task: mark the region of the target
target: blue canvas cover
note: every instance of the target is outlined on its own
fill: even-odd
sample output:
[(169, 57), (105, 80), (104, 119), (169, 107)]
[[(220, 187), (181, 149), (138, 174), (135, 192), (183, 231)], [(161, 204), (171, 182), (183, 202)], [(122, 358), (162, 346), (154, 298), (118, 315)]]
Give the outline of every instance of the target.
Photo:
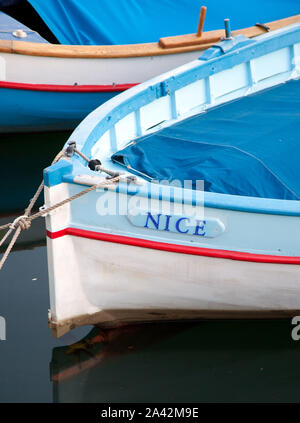
[[(38, 34), (16, 20), (4, 13), (0, 11), (0, 39), (5, 40), (12, 40), (32, 42), (47, 43), (47, 41)], [(27, 36), (26, 38), (20, 38), (13, 36), (13, 32), (19, 29), (21, 29), (26, 32)]]
[(269, 198), (300, 200), (300, 194), (300, 81), (292, 81), (262, 92), (217, 107), (146, 136), (140, 138), (112, 156), (113, 161), (126, 166), (130, 165), (137, 174), (148, 175), (149, 179), (170, 181), (179, 180), (183, 186), (184, 181), (192, 180), (194, 188), (196, 180), (204, 180), (205, 191), (228, 194)]
[(22, 2), (24, 0), (0, 0), (0, 8), (2, 8), (10, 6), (14, 6)]
[(196, 32), (199, 18), (200, 6), (204, 5), (208, 7), (204, 30), (210, 30), (223, 28), (223, 18), (230, 18), (233, 30), (254, 25), (258, 22), (267, 22), (300, 13), (299, 0), (245, 0), (238, 2), (234, 0), (229, 0), (225, 2), (218, 0), (207, 0), (203, 2), (196, 0), (84, 0), (28, 0), (51, 30), (61, 44), (122, 44), (156, 42), (162, 37)]

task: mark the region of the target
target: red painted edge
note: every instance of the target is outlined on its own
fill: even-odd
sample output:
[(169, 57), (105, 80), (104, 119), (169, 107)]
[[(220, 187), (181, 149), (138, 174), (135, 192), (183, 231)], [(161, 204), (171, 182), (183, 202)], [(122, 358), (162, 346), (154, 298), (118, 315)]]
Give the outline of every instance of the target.
[(54, 233), (47, 231), (47, 236), (52, 239), (55, 239), (67, 235), (69, 235), (110, 242), (147, 248), (178, 253), (196, 255), (206, 256), (210, 257), (252, 262), (286, 264), (300, 264), (300, 257), (284, 256), (266, 255), (232, 251), (215, 249), (195, 247), (183, 245), (172, 244), (161, 242), (153, 241), (137, 238), (90, 231), (74, 228), (66, 228), (66, 229), (55, 232)]
[(0, 81), (0, 88), (5, 88), (22, 90), (43, 91), (66, 92), (119, 92), (124, 91), (138, 84), (137, 83), (131, 84), (126, 84), (104, 85), (66, 85), (44, 84), (32, 84), (13, 82), (4, 81)]

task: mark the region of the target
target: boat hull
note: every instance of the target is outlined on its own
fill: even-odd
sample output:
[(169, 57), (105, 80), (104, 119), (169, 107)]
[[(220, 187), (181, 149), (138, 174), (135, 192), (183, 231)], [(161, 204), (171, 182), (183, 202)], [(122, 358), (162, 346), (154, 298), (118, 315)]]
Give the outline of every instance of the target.
[[(50, 317), (50, 324), (56, 336), (60, 336), (77, 326), (88, 324), (97, 324), (104, 327), (127, 323), (172, 320), (215, 318), (276, 318), (292, 316), (300, 312), (300, 278), (298, 265), (252, 262), (244, 260), (234, 260), (179, 253), (98, 240), (79, 236), (66, 235), (53, 239), (48, 232), (48, 254), (50, 277), (57, 281), (51, 296), (51, 310), (56, 310)], [(68, 258), (64, 261), (65, 251), (68, 251)], [(54, 268), (55, 274), (50, 275)]]
[[(234, 45), (222, 44), (226, 51), (222, 53), (213, 48), (204, 53), (199, 59), (124, 92), (90, 114), (71, 136), (67, 157), (44, 171), (46, 207), (63, 204), (58, 210), (50, 210), (46, 218), (48, 241), (48, 255), (50, 290), (50, 325), (58, 337), (77, 325), (93, 323), (103, 326), (144, 321), (206, 318), (279, 317), (298, 315), (300, 310), (300, 296), (299, 201), (275, 197), (224, 194), (204, 191), (204, 187), (194, 190), (181, 179), (181, 184), (165, 184), (166, 180), (147, 181), (146, 175), (124, 160), (122, 166), (110, 158), (131, 142), (135, 147), (139, 140), (183, 120), (222, 105), (299, 78), (300, 28), (298, 24), (271, 34), (264, 35), (255, 40), (238, 37)], [(104, 168), (119, 172), (126, 170), (118, 182), (105, 180), (105, 175), (91, 171), (86, 162), (90, 158), (100, 160)], [(78, 149), (70, 157), (75, 142)], [(63, 201), (69, 198), (77, 199), (69, 203)], [(249, 178), (254, 170), (249, 165)], [(161, 150), (153, 160), (165, 153)], [(140, 176), (133, 180), (132, 172)]]
[(121, 91), (101, 92), (73, 92), (33, 90), (29, 90), (9, 88), (0, 88), (0, 98), (6, 99), (0, 105), (0, 132), (5, 133), (24, 132), (57, 131), (71, 129), (78, 125), (83, 118), (100, 104), (105, 102)]
[[(97, 106), (102, 104), (121, 91), (120, 86), (129, 87), (198, 58), (202, 52), (223, 37), (223, 30), (205, 32), (200, 45), (198, 36), (192, 34), (184, 36), (161, 40), (162, 44), (168, 43), (163, 47), (158, 43), (105, 46), (70, 46), (36, 43), (29, 43), (22, 41), (0, 40), (0, 132), (40, 131), (70, 129), (74, 127)], [(298, 15), (283, 19), (268, 24), (271, 31), (299, 21), (300, 17)], [(242, 33), (251, 38), (266, 32), (264, 28), (256, 26), (233, 32), (233, 36)]]
[(0, 132), (4, 133), (15, 132), (31, 132), (73, 129), (92, 111), (97, 107), (121, 92), (157, 74), (194, 59), (202, 52), (194, 51), (184, 53), (159, 56), (123, 58), (74, 58), (40, 57), (26, 55), (0, 53)]

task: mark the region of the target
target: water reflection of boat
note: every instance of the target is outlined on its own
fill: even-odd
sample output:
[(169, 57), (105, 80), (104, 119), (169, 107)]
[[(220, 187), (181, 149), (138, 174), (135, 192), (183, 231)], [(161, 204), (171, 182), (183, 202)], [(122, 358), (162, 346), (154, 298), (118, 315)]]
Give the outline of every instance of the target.
[(194, 324), (187, 323), (165, 324), (150, 324), (116, 329), (104, 332), (95, 328), (80, 342), (74, 345), (54, 349), (51, 364), (54, 402), (172, 402), (233, 401), (276, 401), (280, 400), (298, 401), (298, 383), (300, 375), (300, 368), (289, 364), (298, 356), (300, 344), (293, 341), (290, 337), (290, 323), (283, 321), (236, 322), (231, 321), (215, 322), (211, 321)]
[(165, 324), (128, 325), (107, 329), (102, 329), (95, 327), (91, 331), (84, 339), (71, 345), (54, 349), (54, 358), (51, 364), (51, 373), (52, 381), (56, 382), (60, 382), (73, 377), (85, 370), (96, 367), (103, 362), (109, 361), (120, 356), (129, 354), (133, 352), (150, 346), (168, 338), (187, 328), (185, 324), (180, 323), (175, 325)]

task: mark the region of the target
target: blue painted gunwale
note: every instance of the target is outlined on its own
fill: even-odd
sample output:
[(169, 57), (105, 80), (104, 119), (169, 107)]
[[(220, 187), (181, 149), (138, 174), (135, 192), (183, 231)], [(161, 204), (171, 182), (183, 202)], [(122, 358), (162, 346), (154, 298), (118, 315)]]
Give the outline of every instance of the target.
[[(75, 141), (79, 149), (86, 155), (91, 157), (91, 149), (104, 133), (122, 118), (137, 108), (145, 105), (154, 100), (169, 94), (191, 83), (250, 60), (300, 42), (300, 24), (295, 24), (285, 29), (262, 35), (250, 44), (216, 58), (207, 61), (197, 60), (173, 70), (129, 90), (104, 104), (89, 115), (76, 129), (69, 139)], [(300, 203), (296, 201), (258, 198), (212, 193), (206, 192), (205, 197), (205, 207), (241, 211), (245, 212), (295, 216), (300, 216)], [(69, 166), (67, 171), (62, 160), (58, 167), (51, 167), (45, 170), (45, 186), (53, 186), (63, 182), (74, 184), (74, 176), (84, 173), (93, 174), (84, 164), (82, 159), (76, 156), (72, 157), (72, 170)], [(149, 197), (150, 183), (146, 183), (139, 188), (139, 195)], [(181, 190), (174, 188), (174, 194), (171, 201), (182, 201)], [(195, 205), (195, 193), (191, 190), (186, 190), (190, 199), (186, 203)], [(120, 184), (117, 191), (128, 193), (128, 188)], [(166, 199), (158, 193), (151, 198)]]

